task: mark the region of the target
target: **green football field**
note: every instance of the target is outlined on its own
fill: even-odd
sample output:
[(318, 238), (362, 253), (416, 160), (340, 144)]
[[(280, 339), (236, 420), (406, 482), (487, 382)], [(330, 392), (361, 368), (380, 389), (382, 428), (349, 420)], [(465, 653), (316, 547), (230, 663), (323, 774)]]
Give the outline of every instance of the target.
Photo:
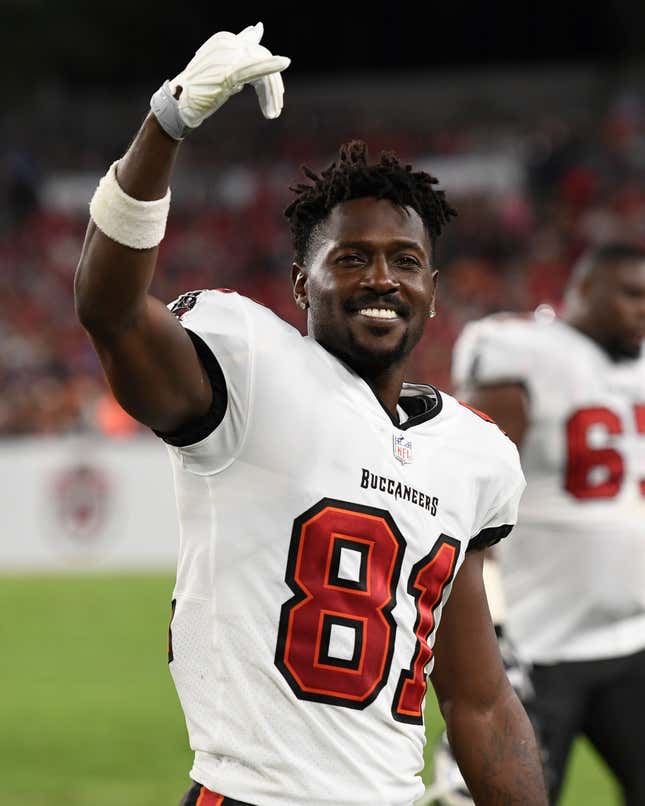
[[(0, 577), (0, 806), (175, 806), (187, 786), (190, 761), (183, 721), (166, 664), (166, 639), (172, 581), (167, 575), (123, 576), (69, 577)], [(577, 747), (563, 802), (567, 806), (613, 806), (618, 803), (615, 788), (601, 764), (584, 744)], [(433, 741), (442, 726), (432, 703), (428, 715), (428, 737)]]

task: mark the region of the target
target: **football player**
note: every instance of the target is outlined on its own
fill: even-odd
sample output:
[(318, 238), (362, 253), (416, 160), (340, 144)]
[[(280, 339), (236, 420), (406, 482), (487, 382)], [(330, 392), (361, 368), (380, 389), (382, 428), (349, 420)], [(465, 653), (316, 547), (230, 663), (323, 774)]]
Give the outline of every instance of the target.
[(252, 83), (267, 118), (281, 113), (283, 88), (280, 73), (289, 63), (261, 46), (259, 24), (237, 34), (217, 33), (199, 49), (186, 69), (152, 96), (151, 111), (128, 151), (104, 176), (90, 204), (91, 219), (76, 279), (77, 311), (95, 346), (112, 389), (124, 408), (166, 440), (172, 462), (180, 520), (179, 558), (168, 654), (195, 756), (186, 804), (254, 804), (258, 806), (410, 806), (422, 790), (423, 704), (430, 671), (465, 778), (481, 804), (514, 803), (544, 806), (544, 785), (531, 724), (505, 677), (482, 587), (482, 549), (510, 533), (524, 483), (515, 446), (495, 425), (431, 386), (404, 384), (408, 356), (435, 310), (434, 242), (454, 212), (430, 177), (386, 154), (372, 166), (360, 141), (341, 148), (337, 163), (294, 188), (296, 196), (287, 211), (294, 243), (293, 296), (307, 315), (307, 338), (251, 299), (218, 289), (184, 293), (169, 309), (148, 294), (169, 207), (169, 181), (181, 140), (245, 84)]
[(615, 242), (589, 251), (575, 267), (567, 290), (562, 319), (544, 308), (529, 316), (495, 315), (466, 326), (454, 349), (454, 373), (457, 386), (472, 404), (487, 411), (519, 446), (528, 484), (520, 510), (520, 525), (514, 539), (497, 547), (507, 605), (506, 627), (522, 659), (530, 664), (534, 695), (528, 707), (534, 717), (546, 761), (551, 803), (557, 802), (572, 742), (577, 735), (586, 735), (619, 780), (627, 806), (645, 804), (645, 771), (641, 757), (645, 691), (645, 358), (641, 347), (645, 333), (645, 249)]

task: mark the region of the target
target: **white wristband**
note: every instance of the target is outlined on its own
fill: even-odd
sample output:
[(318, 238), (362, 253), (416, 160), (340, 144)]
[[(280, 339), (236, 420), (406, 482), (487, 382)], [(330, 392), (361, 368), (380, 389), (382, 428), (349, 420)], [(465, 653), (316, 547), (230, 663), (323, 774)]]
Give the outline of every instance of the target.
[(116, 176), (116, 160), (101, 180), (90, 202), (90, 214), (97, 227), (106, 235), (118, 243), (136, 249), (147, 249), (158, 245), (164, 237), (171, 196), (170, 188), (163, 198), (151, 201), (144, 201), (135, 199), (126, 194), (119, 185)]

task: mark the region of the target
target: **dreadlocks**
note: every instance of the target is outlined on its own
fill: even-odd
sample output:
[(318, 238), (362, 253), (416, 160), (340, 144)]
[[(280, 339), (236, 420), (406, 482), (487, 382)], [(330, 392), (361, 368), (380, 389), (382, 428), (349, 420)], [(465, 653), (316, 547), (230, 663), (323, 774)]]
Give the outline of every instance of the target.
[(402, 165), (395, 152), (383, 151), (377, 164), (369, 165), (367, 144), (361, 140), (356, 140), (340, 146), (338, 161), (333, 163), (318, 175), (305, 166), (301, 169), (314, 185), (298, 184), (289, 188), (298, 196), (285, 210), (285, 215), (289, 220), (296, 260), (304, 263), (314, 229), (326, 218), (336, 204), (358, 198), (371, 197), (390, 200), (399, 207), (411, 207), (419, 214), (429, 233), (433, 248), (445, 224), (457, 213), (446, 201), (444, 191), (432, 188), (439, 180), (424, 172), (413, 172), (411, 165)]

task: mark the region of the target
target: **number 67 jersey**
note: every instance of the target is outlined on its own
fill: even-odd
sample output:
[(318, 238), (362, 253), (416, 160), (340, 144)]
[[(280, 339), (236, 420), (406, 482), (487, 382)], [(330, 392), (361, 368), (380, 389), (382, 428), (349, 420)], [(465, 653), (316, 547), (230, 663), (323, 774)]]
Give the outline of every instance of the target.
[(528, 485), (522, 501), (516, 535), (499, 549), (507, 599), (509, 632), (525, 660), (541, 663), (597, 659), (628, 655), (645, 647), (645, 357), (614, 362), (594, 341), (559, 319), (548, 322), (499, 314), (467, 325), (456, 344), (453, 367), (458, 386), (521, 383), (526, 389), (529, 425), (520, 451)]
[(496, 542), (510, 531), (524, 483), (515, 447), (493, 423), (431, 387), (404, 386), (397, 423), (386, 412), (367, 383), (315, 341), (302, 336), (267, 309), (235, 293), (204, 291), (183, 296), (172, 307), (193, 340), (216, 393), (213, 411), (181, 434), (165, 435), (171, 453), (180, 519), (180, 548), (170, 635), (170, 666), (186, 718), (195, 760), (190, 776), (213, 791), (258, 806), (409, 806), (424, 791), (418, 772), (423, 765), (423, 707), (435, 633), (443, 607), (466, 551)]

